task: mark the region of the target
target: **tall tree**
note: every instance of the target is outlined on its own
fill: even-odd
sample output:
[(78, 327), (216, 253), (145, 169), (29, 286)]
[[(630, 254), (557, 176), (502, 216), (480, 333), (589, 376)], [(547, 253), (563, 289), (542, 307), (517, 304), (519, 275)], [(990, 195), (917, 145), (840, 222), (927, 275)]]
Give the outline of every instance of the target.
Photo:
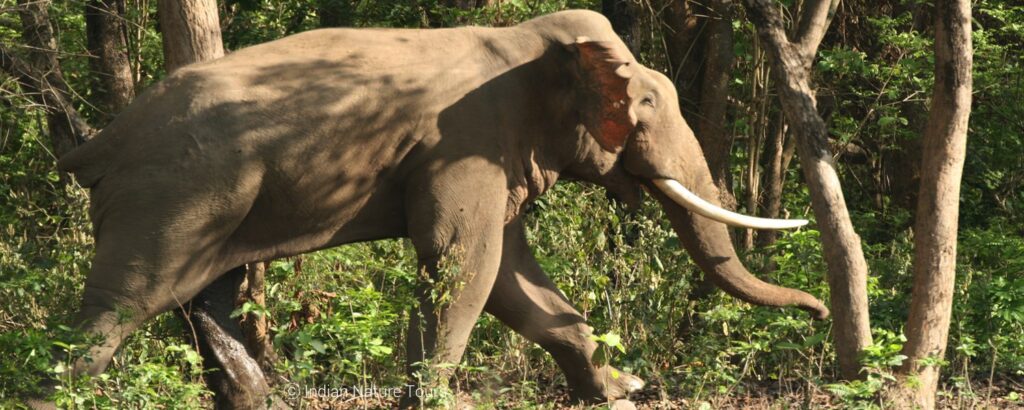
[(86, 34), (91, 66), (95, 79), (92, 91), (96, 97), (94, 103), (101, 111), (100, 121), (105, 122), (129, 103), (134, 97), (134, 83), (127, 50), (127, 32), (124, 19), (125, 5), (123, 0), (89, 0), (85, 7)]
[(316, 8), (320, 27), (343, 27), (352, 26), (355, 20), (355, 6), (351, 0), (318, 0)]
[(163, 38), (163, 46), (165, 61), (165, 68), (169, 73), (183, 66), (194, 63), (213, 59), (224, 56), (224, 52), (216, 0), (160, 0), (158, 4), (158, 16)]
[[(782, 210), (782, 194), (787, 170), (796, 150), (795, 139), (791, 137), (791, 132), (785, 122), (784, 117), (773, 119), (773, 126), (769, 135), (770, 139), (766, 141), (762, 162), (764, 167), (763, 184), (764, 194), (761, 216), (768, 218), (779, 218)], [(774, 243), (778, 237), (778, 231), (772, 230), (757, 231), (757, 246), (768, 246)]]
[(701, 3), (684, 0), (671, 0), (662, 14), (662, 20), (665, 25), (669, 63), (680, 94), (680, 103), (687, 121), (693, 129), (700, 144), (720, 194), (721, 203), (728, 208), (735, 208), (736, 201), (732, 191), (729, 167), (733, 136), (725, 126), (728, 103), (728, 82), (732, 73), (733, 59), (733, 4), (731, 0), (711, 0)]
[(811, 196), (812, 205), (821, 235), (828, 270), (837, 354), (841, 376), (847, 379), (860, 378), (859, 354), (871, 341), (867, 296), (867, 267), (859, 237), (853, 228), (829, 145), (826, 125), (817, 110), (815, 93), (810, 83), (810, 69), (820, 43), (838, 4), (838, 0), (810, 0), (806, 2), (795, 39), (791, 41), (786, 33), (779, 7), (773, 0), (744, 0), (744, 4), (772, 63), (772, 72), (786, 118), (795, 130), (798, 154)]
[[(259, 353), (265, 356), (270, 349), (263, 345), (253, 347), (247, 343), (251, 340), (267, 344), (266, 323), (251, 317), (247, 323), (248, 331), (243, 331), (231, 314), (238, 300), (248, 295), (262, 295), (263, 270), (254, 263), (248, 276), (246, 268), (239, 268), (227, 273), (202, 291), (180, 310), (179, 314), (187, 319), (195, 335), (198, 349), (204, 358), (204, 366), (211, 372), (206, 381), (216, 397), (216, 408), (262, 408), (271, 392), (265, 373), (254, 356)], [(170, 73), (186, 65), (215, 59), (224, 55), (216, 0), (160, 0), (158, 4), (158, 15), (162, 30), (166, 70)], [(254, 284), (261, 289), (253, 289)]]
[[(668, 0), (664, 5), (664, 10), (659, 14), (664, 31), (670, 76), (674, 81), (679, 94), (679, 103), (685, 119), (694, 132), (709, 166), (715, 184), (718, 188), (720, 204), (727, 208), (734, 209), (737, 203), (732, 190), (732, 180), (729, 168), (733, 136), (725, 127), (728, 102), (728, 79), (732, 73), (733, 59), (732, 0), (710, 0), (707, 4), (683, 0)], [(716, 288), (707, 276), (701, 276), (687, 298), (692, 302), (703, 299), (713, 294)], [(695, 321), (699, 321), (698, 311), (689, 311), (687, 319), (681, 321), (676, 333), (678, 337), (687, 337)]]
[(444, 0), (443, 3), (446, 7), (452, 7), (461, 9), (466, 10), (470, 10), (476, 8), (480, 8), (490, 6), (496, 2), (493, 0)]
[[(972, 100), (972, 67), (971, 4), (970, 0), (938, 0), (935, 5), (934, 23), (935, 27), (935, 78), (929, 116), (923, 136), (922, 172), (914, 232), (914, 270), (910, 312), (905, 328), (907, 340), (902, 353), (908, 357), (900, 370), (903, 381), (899, 386), (898, 405), (905, 408), (931, 409), (935, 407), (935, 396), (940, 372), (938, 362), (944, 357), (947, 344), (955, 281), (960, 192), (960, 185), (965, 158), (968, 124)], [(916, 382), (910, 383), (910, 377), (916, 378)]]
[(640, 12), (638, 3), (632, 0), (601, 0), (601, 13), (609, 19), (615, 31), (623, 40), (631, 52), (635, 55), (639, 55), (640, 42), (642, 37), (642, 27), (640, 21)]

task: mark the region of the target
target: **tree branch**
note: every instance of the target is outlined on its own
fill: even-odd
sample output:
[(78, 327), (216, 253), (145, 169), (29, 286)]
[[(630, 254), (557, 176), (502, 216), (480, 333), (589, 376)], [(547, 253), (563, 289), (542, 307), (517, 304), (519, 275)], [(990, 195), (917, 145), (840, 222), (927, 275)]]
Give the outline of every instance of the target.
[(13, 76), (22, 88), (28, 92), (37, 103), (43, 107), (47, 114), (46, 118), (54, 153), (58, 158), (88, 140), (95, 131), (78, 112), (68, 97), (70, 89), (63, 77), (57, 56), (56, 44), (48, 13), (49, 1), (37, 0), (32, 1), (22, 0), (18, 2), (18, 11), (22, 21), (23, 37), (29, 50), (27, 61), (20, 58), (10, 49), (0, 45), (0, 69)]
[[(7, 47), (0, 45), (0, 69), (12, 77), (47, 113), (49, 121), (62, 121), (74, 138), (74, 145), (69, 147), (54, 142), (55, 154), (59, 157), (74, 147), (87, 141), (96, 131), (80, 114), (66, 96), (67, 85), (59, 73), (43, 74), (20, 59)], [(57, 124), (50, 124), (52, 133), (52, 128)]]
[(799, 43), (800, 50), (803, 56), (805, 65), (809, 67), (813, 61), (814, 57), (821, 42), (829, 26), (839, 4), (840, 0), (809, 0), (805, 4), (805, 8), (799, 22), (795, 42)]
[(32, 76), (30, 68), (22, 61), (15, 56), (7, 47), (0, 43), (0, 70), (4, 71), (14, 78), (18, 83), (24, 87), (31, 87)]
[(811, 65), (838, 5), (840, 0), (809, 0), (800, 16), (796, 36), (792, 41), (786, 34), (781, 13), (774, 10), (777, 6), (774, 2), (765, 0), (746, 0), (745, 4), (751, 21), (754, 22), (759, 32), (767, 31), (761, 35), (770, 35), (773, 41), (785, 48), (790, 49), (795, 53), (808, 69)]

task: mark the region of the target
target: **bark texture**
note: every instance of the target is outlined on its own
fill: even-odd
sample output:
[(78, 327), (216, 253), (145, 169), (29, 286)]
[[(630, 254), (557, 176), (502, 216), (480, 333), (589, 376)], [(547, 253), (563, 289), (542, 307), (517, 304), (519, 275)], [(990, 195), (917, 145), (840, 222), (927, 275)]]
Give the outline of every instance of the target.
[(215, 0), (159, 0), (158, 5), (158, 16), (163, 38), (163, 47), (166, 70), (170, 73), (183, 66), (198, 62), (214, 59), (223, 56), (224, 52), (216, 2)]
[[(679, 103), (684, 117), (694, 132), (710, 168), (713, 183), (718, 187), (717, 197), (722, 207), (735, 210), (736, 204), (729, 167), (733, 136), (725, 127), (728, 102), (728, 81), (732, 72), (733, 59), (732, 0), (712, 0), (706, 4), (684, 0), (668, 0), (660, 15), (664, 31), (670, 76), (675, 84), (679, 95)], [(716, 288), (710, 277), (705, 275), (695, 278), (696, 284), (687, 299), (692, 302), (703, 299), (713, 294)], [(676, 335), (689, 335), (691, 326), (700, 319), (695, 312), (691, 312), (690, 317), (682, 322)]]
[(670, 71), (670, 76), (675, 84), (679, 95), (681, 109), (686, 120), (691, 126), (696, 134), (700, 134), (698, 127), (700, 122), (699, 110), (700, 92), (700, 76), (704, 50), (704, 43), (701, 35), (704, 22), (694, 9), (697, 5), (684, 0), (668, 0), (660, 16), (664, 27), (665, 43)]
[(728, 82), (731, 77), (733, 60), (732, 2), (728, 0), (710, 0), (706, 26), (705, 57), (700, 96), (700, 117), (697, 136), (711, 171), (713, 180), (718, 188), (723, 201), (728, 206), (734, 207), (734, 200), (729, 174), (730, 154), (733, 143), (733, 136), (725, 127), (728, 102)]
[[(262, 315), (252, 314), (247, 314), (242, 318), (241, 327), (245, 334), (246, 340), (252, 355), (261, 366), (265, 372), (273, 371), (273, 363), (278, 359), (273, 349), (266, 317)], [(242, 298), (242, 302), (247, 301), (260, 305), (266, 305), (265, 290), (265, 273), (270, 262), (260, 262), (247, 265), (246, 279), (239, 288), (239, 294)]]
[(345, 27), (352, 26), (354, 22), (355, 12), (355, 4), (349, 0), (319, 0), (317, 3), (317, 12), (319, 19), (319, 27)]
[[(902, 382), (899, 387), (901, 395), (896, 402), (899, 407), (930, 409), (935, 408), (935, 398), (940, 370), (931, 359), (943, 359), (945, 355), (954, 293), (960, 184), (965, 157), (969, 117), (971, 108), (972, 73), (971, 2), (967, 0), (938, 0), (935, 6), (935, 82), (928, 120), (924, 134), (921, 186), (918, 198), (914, 240), (914, 278), (910, 311), (905, 329), (907, 340), (902, 353), (908, 357), (901, 368)], [(915, 383), (909, 383), (909, 377), (917, 378)]]
[[(786, 174), (796, 148), (795, 139), (790, 136), (790, 132), (783, 118), (777, 118), (770, 139), (765, 145), (763, 167), (764, 165), (764, 196), (762, 208), (762, 216), (768, 218), (779, 218), (782, 208), (782, 197)], [(756, 240), (756, 245), (764, 247), (774, 244), (778, 237), (778, 231), (772, 230), (757, 231)]]
[(702, 5), (681, 0), (674, 0), (668, 5), (661, 19), (667, 27), (666, 37), (669, 61), (677, 87), (680, 91), (681, 107), (700, 144), (711, 171), (714, 182), (719, 189), (720, 200), (727, 209), (735, 209), (736, 202), (732, 189), (729, 169), (733, 135), (725, 128), (728, 103), (728, 82), (731, 77), (734, 58), (733, 51), (733, 3), (729, 0), (711, 0)]
[(481, 8), (493, 5), (496, 2), (493, 0), (444, 0), (443, 3), (446, 7), (451, 7), (458, 8), (464, 10), (470, 10), (476, 8)]
[(19, 0), (17, 8), (22, 25), (22, 33), (25, 43), (29, 46), (23, 58), (19, 56), (5, 45), (0, 45), (0, 69), (12, 76), (33, 100), (45, 110), (48, 132), (55, 156), (59, 158), (90, 138), (95, 131), (78, 112), (69, 97), (70, 93), (59, 63), (57, 46), (48, 11), (50, 0)]
[(794, 129), (797, 140), (797, 150), (811, 195), (812, 205), (821, 235), (828, 269), (837, 353), (841, 376), (847, 380), (860, 377), (858, 356), (861, 350), (871, 343), (866, 287), (867, 267), (859, 238), (852, 225), (828, 143), (825, 123), (817, 112), (815, 94), (811, 86), (809, 67), (827, 27), (829, 18), (839, 1), (822, 0), (810, 1), (805, 6), (806, 14), (798, 30), (797, 40), (793, 43), (786, 35), (781, 14), (775, 2), (770, 0), (744, 0), (748, 16), (754, 24), (772, 63), (772, 71), (786, 118)]
[(90, 65), (96, 79), (91, 89), (95, 97), (94, 104), (101, 112), (100, 122), (105, 123), (135, 98), (134, 83), (127, 50), (127, 34), (124, 17), (124, 0), (90, 0), (85, 7), (85, 14), (88, 48), (91, 56)]
[(640, 22), (640, 11), (639, 4), (633, 0), (602, 0), (601, 5), (601, 13), (609, 19), (615, 31), (620, 37), (634, 55), (639, 55), (640, 42), (642, 35), (642, 28)]

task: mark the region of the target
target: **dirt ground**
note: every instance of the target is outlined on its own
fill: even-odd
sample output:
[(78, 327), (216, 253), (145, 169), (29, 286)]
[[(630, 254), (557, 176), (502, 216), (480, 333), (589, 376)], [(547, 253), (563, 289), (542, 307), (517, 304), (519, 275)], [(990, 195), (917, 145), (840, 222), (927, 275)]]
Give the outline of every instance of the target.
[[(812, 384), (804, 384), (784, 390), (776, 383), (744, 386), (742, 394), (734, 392), (695, 400), (689, 395), (669, 391), (656, 384), (649, 385), (643, 390), (630, 396), (630, 400), (638, 410), (711, 409), (765, 409), (844, 409), (849, 407), (827, 391)], [(996, 381), (991, 387), (986, 383), (976, 383), (969, 392), (960, 391), (948, 385), (939, 396), (938, 409), (1024, 409), (1024, 380), (1003, 379)], [(607, 405), (583, 406), (570, 403), (568, 393), (564, 386), (554, 386), (549, 390), (519, 404), (511, 403), (507, 397), (494, 403), (481, 403), (478, 407), (469, 393), (459, 393), (459, 409), (486, 408), (516, 409), (521, 408), (592, 409), (603, 409), (608, 408), (628, 410), (628, 407), (611, 406)], [(397, 398), (361, 397), (351, 395), (328, 398), (307, 397), (305, 404), (314, 409), (377, 409), (397, 407)], [(1015, 400), (1010, 399), (1014, 391), (1019, 397)], [(875, 406), (884, 408), (890, 406), (882, 406), (876, 401)]]

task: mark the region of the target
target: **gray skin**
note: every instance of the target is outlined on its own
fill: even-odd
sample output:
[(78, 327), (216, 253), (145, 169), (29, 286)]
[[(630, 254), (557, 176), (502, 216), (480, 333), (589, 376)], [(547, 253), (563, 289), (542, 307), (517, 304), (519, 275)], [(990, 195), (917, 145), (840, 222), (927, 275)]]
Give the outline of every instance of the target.
[[(803, 292), (767, 284), (750, 275), (737, 258), (724, 224), (692, 214), (665, 197), (650, 183), (653, 178), (673, 178), (712, 203), (718, 196), (700, 147), (680, 113), (675, 90), (668, 78), (637, 63), (602, 15), (588, 11), (567, 11), (540, 17), (510, 28), (468, 28), (425, 30), (339, 29), (315, 30), (238, 51), (216, 61), (185, 67), (146, 91), (94, 139), (61, 159), (59, 168), (73, 173), (90, 194), (97, 250), (75, 324), (105, 340), (91, 350), (92, 361), (79, 363), (74, 372), (101, 373), (124, 338), (148, 319), (186, 302), (224, 273), (245, 263), (280, 258), (353, 242), (410, 237), (422, 268), (437, 279), (435, 286), (451, 294), (450, 303), (434, 304), (426, 281), (420, 286), (421, 308), (410, 323), (408, 362), (459, 363), (476, 319), (484, 309), (551, 353), (565, 374), (574, 397), (592, 402), (619, 398), (643, 385), (635, 376), (610, 377), (612, 368), (594, 366), (590, 359), (595, 347), (584, 319), (542, 271), (525, 240), (521, 219), (525, 207), (562, 177), (594, 183), (633, 206), (641, 203), (643, 186), (662, 205), (680, 239), (700, 268), (721, 288), (744, 301), (767, 306), (795, 306), (823, 319), (829, 312), (817, 299)], [(439, 275), (438, 261), (444, 259), (460, 264), (456, 274)]]

